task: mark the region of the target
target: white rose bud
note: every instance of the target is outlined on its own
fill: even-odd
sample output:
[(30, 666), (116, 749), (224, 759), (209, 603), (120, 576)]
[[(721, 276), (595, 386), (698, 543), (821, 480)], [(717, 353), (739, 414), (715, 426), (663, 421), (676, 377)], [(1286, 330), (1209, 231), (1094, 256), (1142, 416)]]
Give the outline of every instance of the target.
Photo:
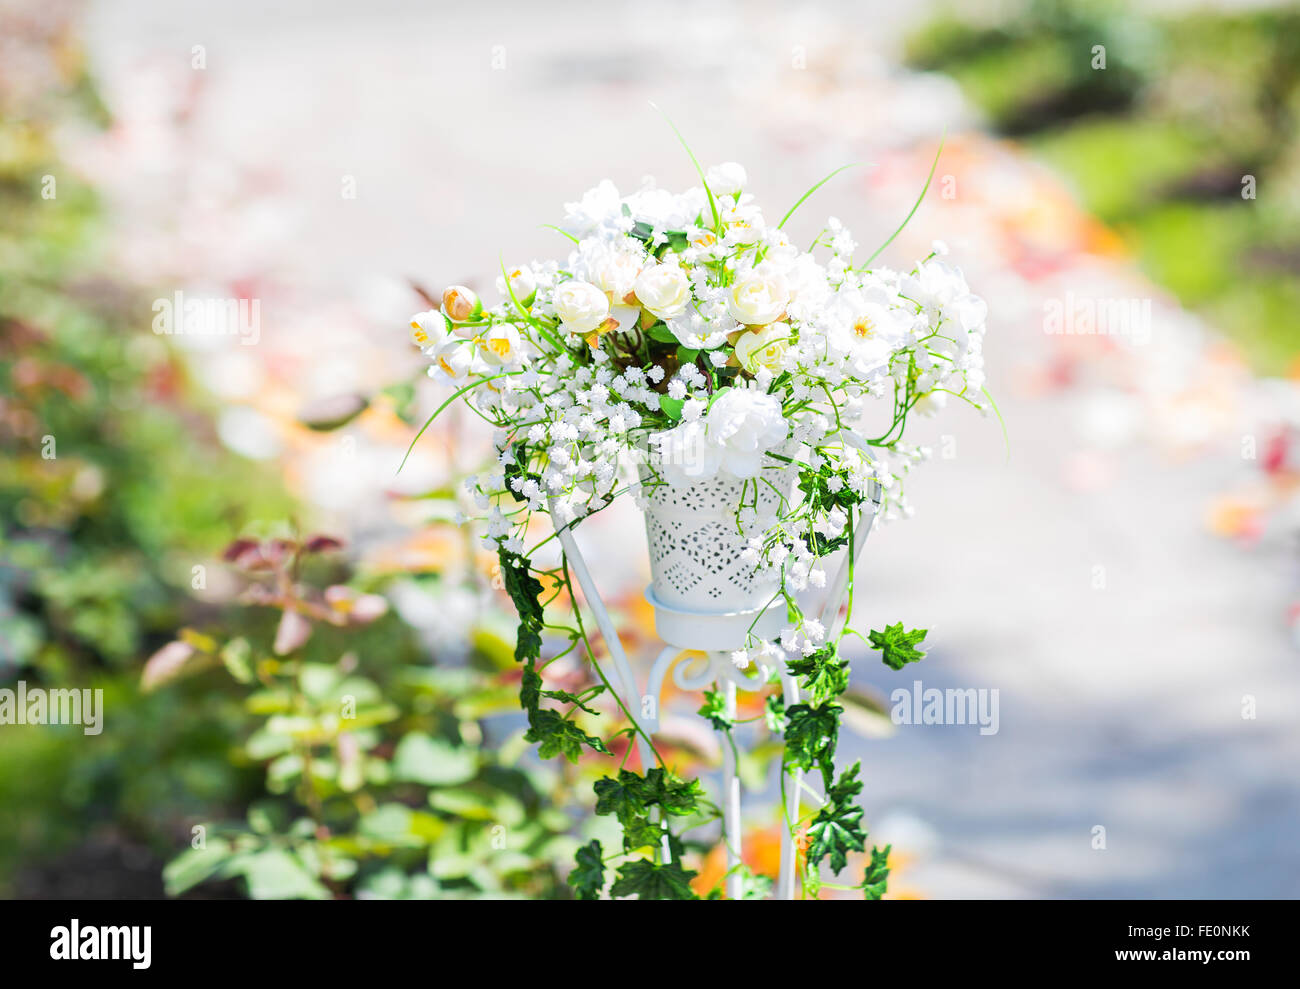
[(467, 344), (453, 343), (443, 344), (433, 357), (433, 366), (429, 368), (428, 374), (436, 381), (458, 383), (467, 379), (473, 362), (472, 348)]
[(690, 301), (690, 285), (686, 274), (679, 266), (671, 264), (655, 264), (645, 269), (637, 276), (634, 286), (634, 292), (639, 303), (656, 317), (665, 321), (682, 315)]
[(441, 312), (434, 310), (427, 310), (413, 316), (410, 321), (412, 341), (422, 350), (439, 347), (447, 341), (449, 334), (446, 322)]
[(447, 288), (444, 292), (442, 298), (442, 311), (452, 320), (458, 323), (465, 322), (474, 318), (482, 312), (482, 303), (474, 292), (467, 287), (458, 285)]
[(784, 312), (792, 297), (785, 277), (777, 273), (754, 270), (740, 279), (729, 289), (727, 297), (727, 308), (732, 317), (742, 324), (753, 326), (764, 326), (777, 320)]
[(791, 340), (791, 328), (783, 323), (775, 323), (760, 329), (746, 332), (735, 340), (735, 355), (742, 367), (751, 374), (756, 373), (762, 367), (776, 374), (782, 370), (783, 362)]
[(517, 329), (512, 324), (496, 324), (480, 341), (481, 354), (487, 364), (497, 367), (522, 363), (522, 341)]
[(554, 306), (566, 332), (577, 334), (586, 334), (600, 327), (610, 315), (610, 302), (605, 292), (593, 284), (582, 281), (568, 281), (556, 289), (554, 296)]
[(532, 270), (526, 266), (507, 271), (508, 280), (498, 276), (497, 281), (498, 289), (502, 295), (509, 297), (510, 293), (525, 308), (530, 307), (535, 299), (536, 291), (536, 281)]
[(715, 195), (737, 195), (747, 183), (747, 177), (745, 169), (739, 164), (734, 162), (728, 162), (710, 167), (706, 175), (706, 182), (711, 192)]

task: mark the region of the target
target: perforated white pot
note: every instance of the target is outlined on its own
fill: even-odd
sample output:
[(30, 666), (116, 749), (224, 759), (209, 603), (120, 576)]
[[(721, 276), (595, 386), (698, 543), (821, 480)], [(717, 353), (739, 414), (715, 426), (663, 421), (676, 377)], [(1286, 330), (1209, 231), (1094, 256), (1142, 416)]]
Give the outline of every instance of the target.
[(742, 647), (749, 631), (760, 637), (775, 635), (785, 617), (784, 601), (776, 597), (781, 577), (776, 572), (755, 575), (754, 568), (741, 560), (746, 541), (739, 533), (735, 516), (743, 495), (746, 508), (757, 507), (759, 518), (779, 516), (782, 496), (788, 504), (793, 493), (797, 473), (789, 469), (767, 469), (757, 483), (720, 475), (683, 486), (659, 482), (647, 468), (641, 468), (642, 498), (649, 548), (652, 582), (646, 597), (655, 608), (657, 631), (667, 643), (702, 649), (734, 649)]

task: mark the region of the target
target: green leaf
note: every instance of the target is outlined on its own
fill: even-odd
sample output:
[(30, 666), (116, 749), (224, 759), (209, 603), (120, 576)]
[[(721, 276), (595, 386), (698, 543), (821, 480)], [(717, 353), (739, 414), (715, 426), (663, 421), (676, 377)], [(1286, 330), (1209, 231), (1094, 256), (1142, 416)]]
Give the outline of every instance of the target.
[(522, 676), (519, 698), (523, 709), (530, 715), (530, 723), (538, 711), (542, 694), (542, 679), (535, 667), (533, 658), (529, 657)]
[(540, 601), (544, 589), (541, 584), (531, 573), (527, 559), (502, 548), (499, 552), (499, 562), (505, 588), (515, 607), (520, 619), (520, 623), (515, 652), (516, 662), (539, 657), (542, 643), (541, 632), (544, 622), (544, 611)]
[(809, 826), (808, 835), (810, 841), (807, 860), (810, 868), (829, 855), (832, 871), (838, 874), (846, 865), (848, 851), (863, 851), (867, 835), (861, 824), (863, 809), (853, 800), (862, 788), (862, 782), (856, 779), (861, 764), (856, 763), (842, 774), (838, 781), (826, 791), (827, 802)]
[(690, 348), (683, 346), (679, 346), (676, 353), (677, 358), (680, 364), (694, 363), (700, 353), (699, 349)]
[(623, 843), (625, 852), (630, 852), (643, 848), (656, 848), (661, 845), (665, 834), (663, 825), (651, 821), (647, 818), (643, 817), (623, 825)]
[(331, 894), (304, 866), (296, 855), (279, 848), (271, 848), (239, 857), (237, 868), (231, 870), (243, 875), (247, 882), (251, 899), (262, 900), (297, 899), (331, 899)]
[(598, 900), (605, 881), (601, 842), (594, 839), (587, 844), (578, 848), (575, 855), (576, 865), (567, 878), (567, 884), (574, 888), (576, 897), (580, 900)]
[(598, 712), (587, 706), (588, 702), (606, 690), (603, 684), (592, 688), (588, 692), (591, 696), (583, 700), (579, 696), (563, 690), (546, 690), (541, 692), (541, 696), (569, 704), (575, 705), (580, 709), (592, 715), (598, 715)]
[(684, 400), (672, 398), (666, 395), (659, 395), (659, 401), (662, 411), (672, 420), (677, 421), (681, 419)]
[(698, 801), (702, 794), (702, 785), (698, 779), (684, 780), (666, 771), (662, 768), (656, 767), (647, 771), (642, 793), (646, 803), (660, 805), (669, 815), (682, 816), (693, 813), (698, 808)]
[(220, 657), (224, 666), (231, 676), (240, 684), (250, 684), (254, 678), (251, 660), (251, 646), (246, 638), (240, 637), (229, 642), (221, 649)]
[(743, 864), (737, 867), (741, 882), (741, 900), (765, 900), (771, 895), (774, 884), (772, 877), (759, 873), (755, 873), (747, 866)]
[(871, 860), (865, 870), (863, 879), (859, 886), (864, 892), (864, 898), (868, 900), (880, 900), (887, 891), (887, 881), (890, 871), (888, 867), (888, 859), (892, 846), (888, 845), (882, 850), (873, 846), (871, 853)]
[(921, 660), (927, 654), (915, 648), (926, 637), (927, 629), (914, 629), (905, 633), (901, 622), (894, 625), (887, 625), (883, 632), (872, 630), (869, 635), (870, 646), (882, 652), (882, 661), (893, 670), (900, 670), (907, 664)]
[(177, 896), (198, 884), (212, 877), (232, 857), (232, 849), (229, 843), (223, 839), (214, 837), (206, 841), (205, 847), (188, 849), (169, 862), (163, 869), (163, 877), (167, 896)]
[(692, 900), (698, 898), (690, 887), (690, 880), (697, 874), (693, 871), (685, 870), (676, 862), (659, 865), (644, 859), (638, 859), (626, 863), (619, 868), (618, 877), (610, 891), (612, 897), (636, 896), (643, 900)]
[(600, 753), (608, 755), (609, 751), (601, 739), (585, 732), (575, 723), (562, 717), (557, 711), (549, 710), (538, 710), (530, 719), (530, 727), (525, 736), (526, 741), (539, 743), (539, 756), (544, 759), (561, 754), (573, 764), (581, 757), (583, 744)]
[(782, 229), (784, 225), (805, 201), (832, 178), (845, 170), (865, 164), (860, 162), (856, 162), (841, 166), (831, 172), (805, 192), (794, 204), (777, 225), (778, 229)]
[(649, 807), (658, 805), (671, 815), (682, 816), (695, 812), (703, 792), (699, 779), (684, 780), (658, 767), (649, 770), (644, 778), (631, 770), (621, 769), (616, 780), (606, 776), (594, 784), (597, 801), (595, 812), (601, 816), (612, 814), (625, 825), (645, 815)]
[(924, 199), (932, 181), (939, 160), (942, 153), (947, 134), (941, 139), (928, 176), (920, 194), (909, 212), (901, 224), (887, 240), (869, 257), (860, 270), (866, 270), (875, 259), (887, 248), (909, 223)]
[(764, 702), (764, 723), (768, 730), (774, 733), (783, 733), (786, 728), (785, 702), (782, 694), (774, 692), (767, 695)]
[(620, 771), (617, 779), (606, 777), (596, 781), (593, 787), (597, 798), (595, 813), (601, 816), (612, 815), (625, 825), (644, 815), (647, 808), (643, 793), (644, 781), (634, 772), (625, 769)]
[(705, 704), (696, 712), (701, 716), (709, 719), (714, 729), (720, 731), (730, 731), (734, 726), (734, 720), (727, 715), (725, 696), (721, 692), (705, 690), (704, 695)]
[(843, 711), (839, 705), (831, 704), (814, 707), (807, 704), (799, 704), (789, 707), (786, 712), (787, 722), (785, 733), (786, 761), (806, 771), (820, 766), (824, 776), (830, 777), (832, 761), (838, 738), (839, 715)]
[(647, 330), (647, 334), (653, 341), (675, 345), (679, 342), (674, 334), (662, 323), (656, 323)]
[(820, 704), (843, 693), (847, 689), (849, 681), (849, 662), (839, 657), (837, 647), (833, 642), (807, 656), (797, 655), (787, 662), (788, 675), (801, 677), (801, 686), (809, 691), (812, 704)]
[(446, 741), (420, 732), (412, 732), (403, 737), (397, 746), (392, 761), (393, 776), (396, 780), (434, 786), (454, 785), (470, 781), (477, 773), (477, 761), (474, 751), (457, 747)]

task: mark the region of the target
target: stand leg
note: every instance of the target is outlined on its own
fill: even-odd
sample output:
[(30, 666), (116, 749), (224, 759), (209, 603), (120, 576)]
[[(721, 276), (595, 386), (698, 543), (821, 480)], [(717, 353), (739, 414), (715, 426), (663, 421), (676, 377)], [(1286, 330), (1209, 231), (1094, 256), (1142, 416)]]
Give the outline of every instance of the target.
[[(726, 849), (726, 863), (729, 874), (726, 881), (727, 896), (734, 900), (741, 898), (743, 884), (737, 868), (741, 864), (742, 838), (742, 828), (740, 806), (740, 783), (734, 746), (732, 740), (725, 740), (723, 750), (723, 777), (724, 841)], [(733, 721), (736, 716), (737, 699), (735, 683), (728, 679), (721, 684), (724, 695), (726, 716)]]
[[(795, 899), (797, 856), (794, 832), (788, 828), (783, 830), (780, 849), (780, 864), (777, 883), (774, 893), (774, 899), (791, 900)], [(797, 819), (800, 802), (799, 795), (802, 783), (802, 770), (796, 769), (787, 775), (785, 817), (793, 824)], [(799, 688), (795, 677), (783, 673), (782, 678), (784, 701), (787, 709), (799, 702)]]
[[(558, 538), (590, 608), (594, 613), (597, 624), (611, 656), (625, 705), (634, 718), (640, 721), (641, 697), (636, 680), (619, 638), (569, 527), (562, 524), (552, 511), (552, 520)], [(637, 744), (643, 771), (652, 767), (654, 763), (648, 742), (638, 733)]]

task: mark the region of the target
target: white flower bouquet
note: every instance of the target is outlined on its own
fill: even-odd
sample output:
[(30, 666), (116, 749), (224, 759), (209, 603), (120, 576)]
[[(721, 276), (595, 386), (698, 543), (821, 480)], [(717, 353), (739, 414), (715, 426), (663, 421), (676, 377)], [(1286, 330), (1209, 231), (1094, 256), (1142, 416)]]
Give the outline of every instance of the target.
[[(833, 761), (848, 667), (837, 648), (848, 626), (834, 619), (846, 577), (851, 596), (854, 548), (876, 514), (908, 514), (902, 479), (926, 451), (903, 442), (910, 415), (931, 414), (953, 397), (986, 409), (982, 349), (986, 309), (940, 245), (907, 272), (872, 265), (885, 245), (861, 263), (850, 231), (831, 218), (805, 251), (791, 242), (785, 224), (824, 178), (776, 223), (769, 223), (747, 189), (746, 170), (732, 162), (700, 173), (701, 184), (676, 194), (649, 183), (625, 196), (606, 180), (571, 204), (558, 231), (572, 242), (566, 258), (503, 269), (497, 285), (503, 301), (490, 307), (462, 285), (445, 290), (441, 307), (412, 317), (412, 339), (431, 362), (430, 375), (455, 389), (431, 419), (457, 400), (496, 427), (497, 468), (467, 480), (521, 620), (515, 658), (525, 666), (520, 699), (542, 756), (610, 751), (589, 729), (592, 697), (610, 688), (576, 613), (569, 647), (543, 661), (546, 607), (565, 590), (576, 608), (567, 552), (557, 569), (534, 567), (529, 524), (540, 512), (566, 540), (566, 531), (628, 491), (646, 512), (654, 582), (649, 593), (670, 660), (676, 646), (714, 650), (744, 669), (758, 658), (759, 678), (744, 681), (747, 690), (780, 680), (786, 689), (768, 697), (769, 728), (785, 735), (785, 766), (793, 774), (820, 769), (828, 798), (812, 823), (802, 889), (816, 891), (818, 864), (826, 858), (837, 873), (866, 840), (852, 797), (861, 789), (856, 765), (836, 779)], [(699, 782), (677, 779), (634, 714), (634, 684), (623, 669), (625, 733), (642, 745), (643, 778), (625, 767), (597, 784), (597, 813), (618, 813), (627, 859), (609, 891), (614, 896), (689, 898), (692, 894), (667, 817), (700, 811)], [(580, 695), (545, 689), (540, 669), (583, 642), (602, 682)], [(895, 624), (864, 638), (894, 670), (920, 658), (924, 632)], [(595, 841), (580, 851), (571, 883), (584, 899), (602, 895), (605, 857)], [(888, 850), (874, 849), (861, 887), (871, 899), (883, 893)], [(719, 731), (736, 724), (723, 694), (707, 691), (704, 713)], [(699, 641), (709, 620), (738, 618), (741, 641)], [(848, 558), (828, 584), (827, 559), (839, 550)], [(685, 617), (672, 636), (665, 632), (664, 615)]]
[[(960, 270), (940, 259), (942, 244), (907, 273), (854, 262), (856, 244), (847, 228), (832, 217), (807, 251), (793, 245), (782, 221), (770, 225), (749, 192), (744, 168), (732, 162), (709, 170), (701, 185), (674, 194), (650, 183), (626, 196), (606, 180), (567, 207), (561, 231), (573, 244), (564, 261), (536, 261), (503, 272), (497, 283), (504, 301), (489, 308), (464, 286), (445, 290), (441, 308), (412, 317), (412, 338), (433, 363), (428, 373), (496, 427), (500, 469), (468, 483), (487, 519), (488, 545), (522, 558), (530, 515), (553, 510), (560, 523), (573, 523), (609, 504), (624, 485), (628, 464), (636, 463), (647, 483), (683, 486), (718, 476), (739, 482), (734, 521), (745, 539), (744, 558), (757, 574), (776, 569), (793, 614), (800, 612), (795, 593), (825, 582), (821, 559), (842, 545), (851, 510), (877, 481), (885, 493), (885, 517), (908, 513), (901, 479), (927, 451), (903, 443), (908, 415), (934, 413), (952, 396), (984, 409), (982, 344), (987, 306), (970, 291)], [(818, 645), (816, 635), (798, 623), (787, 630), (783, 644), (809, 652)], [(776, 517), (761, 517), (754, 505), (759, 486), (781, 491)]]

